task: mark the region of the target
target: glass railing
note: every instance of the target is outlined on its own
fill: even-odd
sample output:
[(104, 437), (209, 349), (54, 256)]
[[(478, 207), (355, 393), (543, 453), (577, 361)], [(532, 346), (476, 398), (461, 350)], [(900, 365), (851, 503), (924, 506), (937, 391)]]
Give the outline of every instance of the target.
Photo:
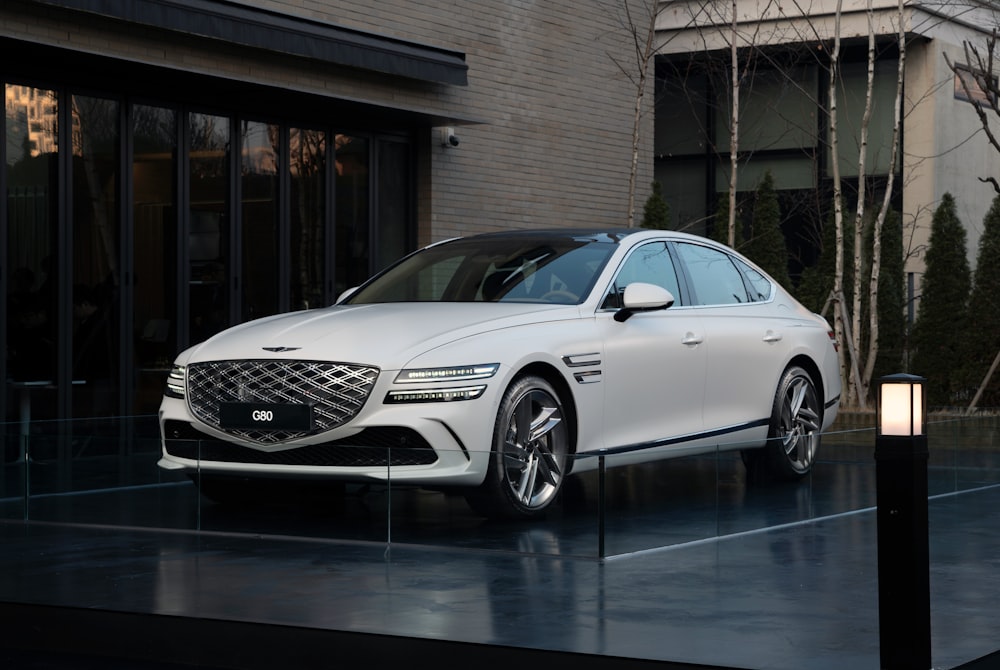
[[(208, 468), (185, 474), (159, 469), (160, 445), (154, 417), (34, 423), (27, 432), (22, 425), (8, 425), (0, 487), (0, 517), (51, 522), (240, 533), (605, 558), (670, 547), (870, 509), (876, 505), (873, 416), (846, 414), (825, 436), (812, 473), (794, 482), (755, 482), (748, 479), (739, 444), (720, 444), (715, 452), (623, 466), (619, 455), (579, 455), (574, 474), (565, 479), (560, 495), (540, 520), (489, 522), (472, 511), (461, 492), (415, 488), (406, 484), (401, 449), (386, 449), (383, 456), (366, 446), (364, 456), (374, 476), (363, 482), (283, 480), (228, 482), (212, 476)], [(1000, 484), (1000, 418), (991, 416), (935, 418), (929, 424), (928, 486), (931, 499)], [(197, 463), (209, 443), (191, 441), (188, 452)]]

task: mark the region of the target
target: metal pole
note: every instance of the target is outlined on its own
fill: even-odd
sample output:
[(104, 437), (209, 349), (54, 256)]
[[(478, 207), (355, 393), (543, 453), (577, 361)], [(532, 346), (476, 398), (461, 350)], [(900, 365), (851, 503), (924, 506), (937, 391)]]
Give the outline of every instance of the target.
[(599, 482), (598, 497), (599, 525), (598, 552), (600, 560), (605, 557), (605, 531), (606, 515), (605, 492), (605, 455), (599, 455)]
[(880, 667), (884, 670), (928, 670), (931, 666), (931, 654), (927, 469), (928, 457), (927, 437), (923, 435), (902, 436), (877, 435), (875, 448), (876, 470), (879, 627), (880, 643)]

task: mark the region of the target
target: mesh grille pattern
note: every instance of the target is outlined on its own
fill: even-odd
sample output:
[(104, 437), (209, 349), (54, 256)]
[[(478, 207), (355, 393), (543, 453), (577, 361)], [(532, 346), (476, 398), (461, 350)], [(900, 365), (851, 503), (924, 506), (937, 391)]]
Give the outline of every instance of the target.
[[(187, 368), (187, 395), (190, 408), (201, 421), (220, 430), (220, 403), (233, 402), (307, 404), (313, 406), (314, 432), (322, 432), (339, 426), (351, 420), (365, 404), (378, 374), (378, 368), (340, 363), (285, 360), (237, 360), (190, 364)], [(225, 432), (243, 439), (262, 444), (276, 444), (303, 436), (308, 433), (285, 430), (232, 429)]]

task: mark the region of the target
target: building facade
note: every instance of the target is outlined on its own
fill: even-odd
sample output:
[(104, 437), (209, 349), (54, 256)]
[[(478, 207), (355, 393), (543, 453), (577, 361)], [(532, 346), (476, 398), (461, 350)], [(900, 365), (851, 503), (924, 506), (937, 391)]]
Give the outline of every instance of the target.
[[(766, 170), (771, 172), (780, 195), (793, 272), (814, 262), (822, 236), (818, 229), (832, 217), (834, 172), (831, 127), (830, 63), (834, 35), (841, 39), (836, 90), (839, 171), (845, 195), (845, 217), (852, 219), (857, 202), (861, 129), (866, 97), (869, 32), (875, 36), (874, 84), (864, 174), (870, 211), (881, 202), (892, 164), (894, 180), (891, 202), (902, 218), (911, 308), (919, 294), (919, 283), (932, 215), (945, 192), (954, 196), (967, 231), (970, 263), (974, 265), (982, 223), (996, 192), (980, 178), (1000, 176), (1000, 155), (993, 149), (952, 65), (968, 66), (965, 44), (984, 50), (991, 31), (1000, 19), (994, 2), (961, 3), (908, 1), (884, 0), (842, 0), (817, 0), (805, 3), (773, 3), (755, 0), (738, 0), (733, 24), (733, 2), (661, 2), (658, 29), (658, 89), (656, 109), (655, 172), (676, 215), (676, 226), (709, 233), (719, 196), (729, 189), (731, 146), (732, 91), (731, 48), (734, 34), (739, 54), (741, 91), (739, 108), (738, 191), (750, 195)], [(899, 58), (898, 36), (901, 23), (906, 36), (900, 148), (894, 163), (890, 160)]]
[[(0, 184), (8, 202), (0, 212), (2, 271), (5, 418), (9, 422), (155, 414), (170, 360), (178, 351), (236, 322), (280, 312), (330, 304), (338, 294), (417, 246), (452, 236), (510, 228), (625, 226), (636, 90), (619, 66), (634, 58), (628, 29), (615, 2), (449, 2), (434, 0), (229, 2), (224, 0), (10, 0), (0, 5), (0, 76), (6, 94)], [(640, 152), (638, 203), (652, 180), (651, 150)], [(641, 132), (652, 138), (652, 113), (643, 116)]]

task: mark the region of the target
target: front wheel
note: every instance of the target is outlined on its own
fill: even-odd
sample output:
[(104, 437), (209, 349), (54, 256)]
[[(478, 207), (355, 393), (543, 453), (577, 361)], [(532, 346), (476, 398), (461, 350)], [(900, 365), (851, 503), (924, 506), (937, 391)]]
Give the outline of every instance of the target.
[(787, 481), (799, 478), (811, 471), (820, 444), (823, 410), (812, 377), (801, 367), (793, 366), (786, 370), (780, 381), (774, 397), (767, 442), (764, 447), (744, 452), (744, 459), (749, 473), (755, 477)]
[(488, 518), (528, 518), (540, 515), (556, 497), (565, 478), (569, 449), (569, 429), (566, 424), (563, 407), (557, 392), (543, 377), (525, 376), (516, 380), (504, 394), (495, 423), (489, 465), (484, 483), (466, 494), (470, 507)]

